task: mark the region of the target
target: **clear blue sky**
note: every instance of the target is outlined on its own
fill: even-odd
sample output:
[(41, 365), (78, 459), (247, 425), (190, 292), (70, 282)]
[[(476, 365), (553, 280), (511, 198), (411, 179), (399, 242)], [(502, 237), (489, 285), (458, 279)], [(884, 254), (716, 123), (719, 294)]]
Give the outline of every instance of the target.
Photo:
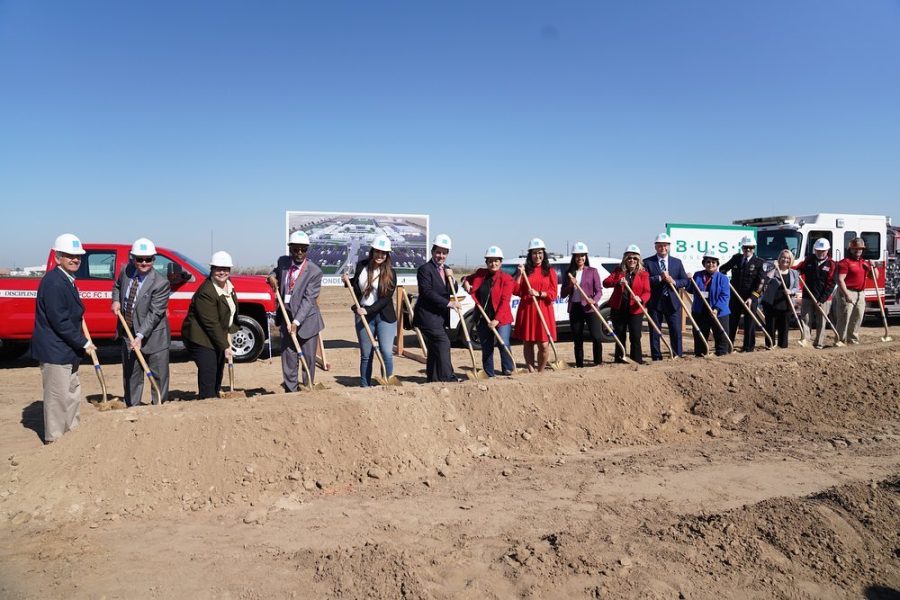
[(620, 253), (629, 242), (647, 246), (666, 222), (727, 223), (739, 217), (830, 211), (888, 214), (900, 220), (900, 2), (882, 0), (472, 1), (328, 2), (0, 0), (0, 201), (3, 207), (0, 266), (41, 264), (55, 235), (68, 230), (88, 241), (129, 242), (140, 235), (207, 261), (212, 231), (217, 249), (228, 249), (242, 265), (269, 264), (283, 251), (284, 210), (429, 213), (432, 229), (454, 236), (453, 263), (474, 262), (494, 242), (513, 255), (537, 235), (558, 251), (574, 240), (587, 241), (594, 253)]

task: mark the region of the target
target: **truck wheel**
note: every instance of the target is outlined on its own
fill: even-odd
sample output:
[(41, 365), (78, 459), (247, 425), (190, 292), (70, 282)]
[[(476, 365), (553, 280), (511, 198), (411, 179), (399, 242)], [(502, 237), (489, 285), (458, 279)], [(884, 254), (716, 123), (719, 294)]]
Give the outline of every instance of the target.
[[(605, 327), (601, 325), (601, 341), (604, 343), (614, 344), (614, 340), (613, 336), (609, 333)], [(611, 315), (611, 308), (607, 305), (600, 309), (600, 312), (604, 319), (612, 326)]]
[(17, 359), (23, 355), (28, 348), (28, 344), (24, 342), (5, 340), (0, 340), (0, 360), (7, 361), (11, 361)]
[(232, 343), (234, 350), (234, 361), (242, 363), (251, 362), (257, 359), (261, 352), (264, 344), (265, 339), (263, 327), (254, 319), (248, 316), (239, 314), (237, 318), (237, 323), (240, 329), (232, 335)]
[[(481, 346), (475, 322), (477, 315), (476, 309), (464, 314), (465, 321), (468, 328), (469, 335), (472, 341), (474, 350), (480, 350)], [(463, 330), (462, 323), (460, 323), (457, 328), (454, 341), (460, 346), (464, 348), (468, 347), (466, 343), (465, 334)]]

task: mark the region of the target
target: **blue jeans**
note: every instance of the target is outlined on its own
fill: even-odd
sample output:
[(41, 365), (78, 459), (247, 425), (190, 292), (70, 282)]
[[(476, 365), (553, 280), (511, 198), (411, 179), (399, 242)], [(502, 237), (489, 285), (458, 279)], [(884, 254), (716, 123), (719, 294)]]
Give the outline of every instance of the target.
[[(393, 374), (392, 352), (394, 339), (396, 334), (396, 322), (391, 323), (384, 321), (379, 314), (368, 319), (370, 329), (378, 342), (380, 353), (384, 361), (388, 377)], [(373, 362), (375, 361), (374, 348), (364, 328), (361, 318), (357, 314), (356, 319), (356, 329), (361, 351), (360, 369), (361, 387), (368, 387), (372, 385)]]
[[(482, 351), (482, 363), (483, 369), (489, 377), (495, 377), (494, 364), (494, 349), (496, 346), (500, 350), (501, 368), (504, 373), (511, 373), (515, 368), (512, 358), (503, 349), (499, 347), (499, 342), (484, 320), (482, 319), (478, 321), (477, 329)], [(509, 348), (512, 324), (498, 326), (497, 330), (503, 340), (506, 347)]]

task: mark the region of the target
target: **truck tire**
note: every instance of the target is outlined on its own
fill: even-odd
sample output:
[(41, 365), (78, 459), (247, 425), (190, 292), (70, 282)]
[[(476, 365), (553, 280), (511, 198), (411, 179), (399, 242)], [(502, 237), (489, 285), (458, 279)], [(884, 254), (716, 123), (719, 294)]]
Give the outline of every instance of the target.
[(25, 353), (28, 348), (28, 343), (24, 342), (7, 340), (0, 340), (0, 360), (5, 361), (12, 361), (21, 357)]
[[(609, 333), (605, 327), (601, 325), (601, 339), (602, 343), (614, 344), (614, 340), (613, 336)], [(611, 307), (607, 305), (600, 308), (600, 312), (604, 319), (612, 326), (611, 315)]]
[(236, 333), (232, 334), (232, 344), (234, 348), (234, 361), (241, 363), (251, 362), (257, 359), (262, 351), (265, 341), (264, 331), (262, 325), (256, 320), (250, 316), (239, 314), (237, 318), (237, 322), (239, 329)]
[[(475, 326), (475, 322), (477, 314), (477, 310), (472, 310), (464, 315), (465, 321), (468, 328), (469, 335), (472, 341), (474, 350), (480, 350), (481, 347), (477, 330)], [(459, 346), (468, 349), (462, 323), (457, 326), (454, 337), (450, 342), (454, 342)]]

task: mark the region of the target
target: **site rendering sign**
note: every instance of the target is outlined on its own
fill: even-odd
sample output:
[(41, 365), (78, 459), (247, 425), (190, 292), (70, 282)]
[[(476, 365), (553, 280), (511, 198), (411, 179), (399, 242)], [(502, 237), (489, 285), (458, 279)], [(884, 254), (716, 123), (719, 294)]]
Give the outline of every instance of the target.
[(399, 285), (416, 285), (416, 269), (429, 259), (429, 215), (409, 214), (343, 213), (300, 211), (286, 211), (286, 241), (294, 231), (304, 231), (309, 235), (311, 243), (308, 257), (324, 271), (322, 285), (341, 285), (340, 274), (347, 271), (352, 276), (357, 263), (367, 258), (372, 241), (378, 235), (386, 235), (391, 241), (391, 257)]

